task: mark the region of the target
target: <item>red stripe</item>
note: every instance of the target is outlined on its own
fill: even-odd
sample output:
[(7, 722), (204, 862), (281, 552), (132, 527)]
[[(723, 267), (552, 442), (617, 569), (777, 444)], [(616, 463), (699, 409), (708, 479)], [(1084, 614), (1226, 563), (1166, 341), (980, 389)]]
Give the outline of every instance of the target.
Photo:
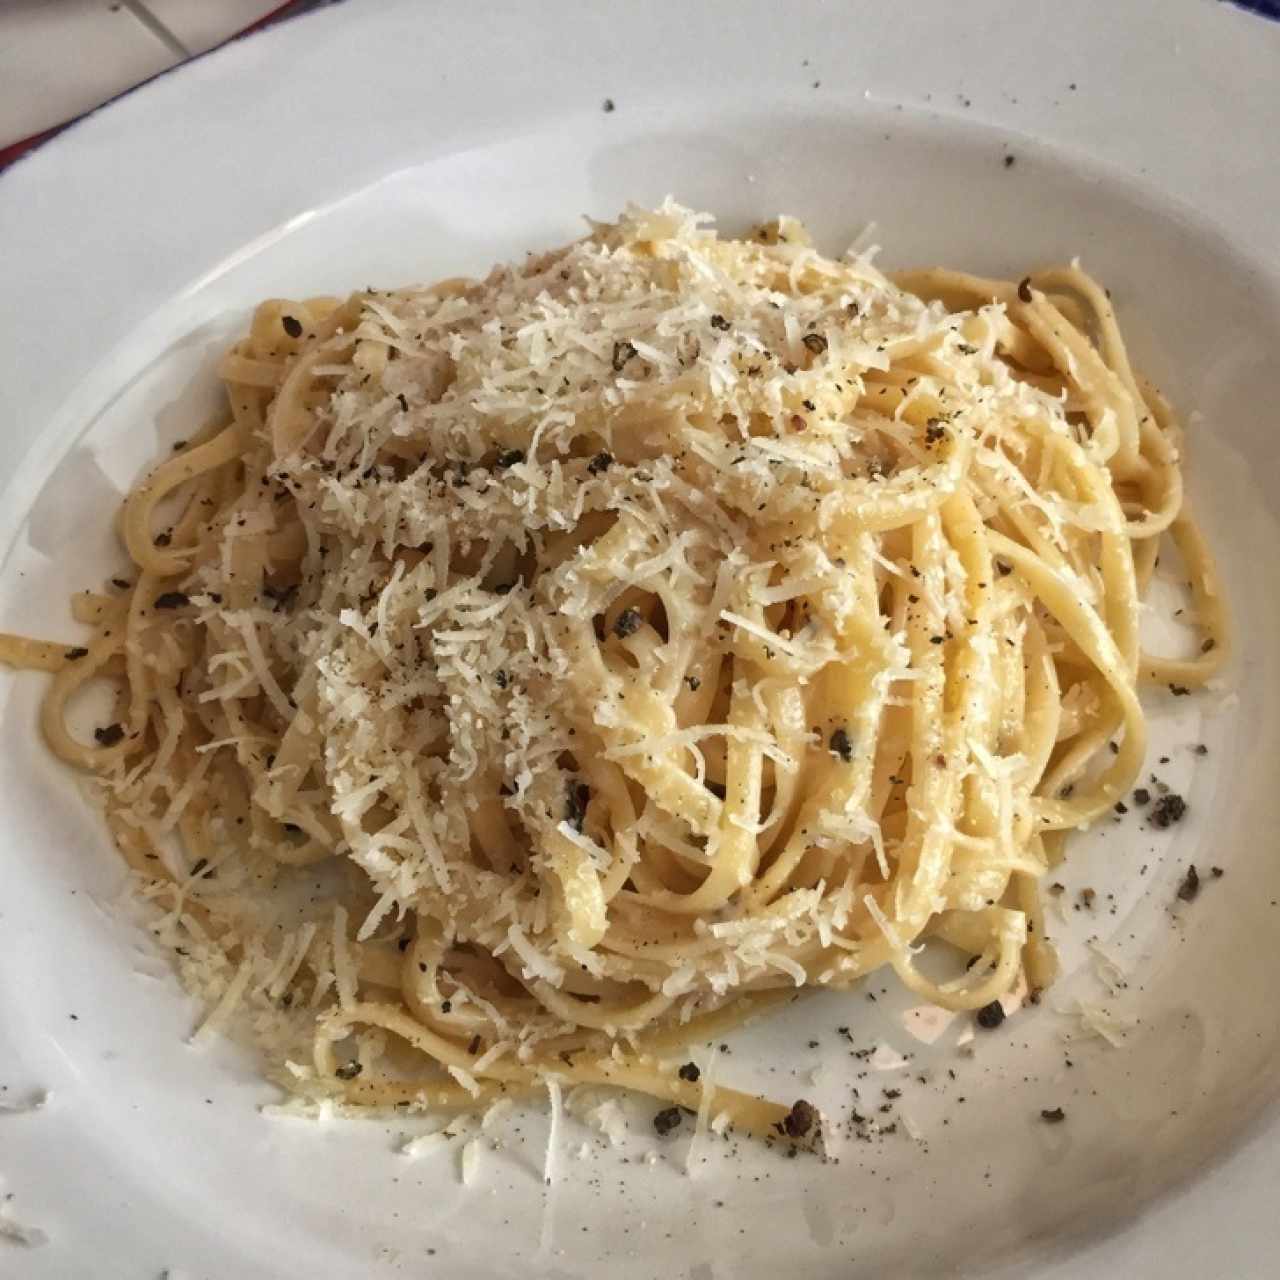
[(62, 129), (65, 125), (59, 125), (0, 149), (0, 171), (6, 167), (26, 152), (35, 147)]
[(287, 10), (299, 7), (299, 0), (287, 0), (236, 35), (246, 35), (263, 27), (286, 15)]

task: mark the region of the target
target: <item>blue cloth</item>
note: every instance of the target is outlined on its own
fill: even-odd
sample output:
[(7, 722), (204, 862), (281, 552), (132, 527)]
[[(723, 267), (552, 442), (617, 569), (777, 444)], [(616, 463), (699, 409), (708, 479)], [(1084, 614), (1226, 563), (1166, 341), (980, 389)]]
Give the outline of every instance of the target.
[(1252, 11), (1265, 17), (1280, 20), (1280, 0), (1229, 0), (1239, 7)]

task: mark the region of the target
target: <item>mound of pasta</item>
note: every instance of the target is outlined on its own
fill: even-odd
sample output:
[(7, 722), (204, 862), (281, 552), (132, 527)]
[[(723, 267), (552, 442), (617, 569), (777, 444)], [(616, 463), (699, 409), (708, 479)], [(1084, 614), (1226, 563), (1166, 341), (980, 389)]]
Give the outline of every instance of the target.
[[(675, 1073), (678, 1050), (807, 987), (848, 987), (886, 964), (925, 1000), (969, 1010), (1054, 973), (1037, 887), (1070, 831), (1110, 811), (1133, 782), (1145, 754), (1139, 680), (1197, 686), (1227, 657), (1227, 633), (1210, 560), (1182, 505), (1178, 430), (1165, 400), (1131, 371), (1107, 295), (1076, 266), (1037, 271), (1016, 284), (933, 269), (886, 278), (867, 257), (825, 258), (791, 218), (729, 240), (671, 202), (478, 280), (263, 305), (221, 366), (231, 414), (160, 463), (126, 500), (120, 527), (134, 570), (76, 608), (97, 630), (81, 649), (5, 638), (3, 657), (54, 671), (42, 728), (56, 754), (97, 776), (113, 836), (164, 915), (158, 928), (213, 1011), (205, 1035), (240, 1009), (273, 1047), (278, 1077), (299, 1093), (356, 1103), (470, 1106), (553, 1082), (618, 1084), (712, 1113), (746, 1130), (804, 1137), (796, 1110)], [(1150, 657), (1139, 649), (1139, 602), (1166, 533), (1187, 563), (1202, 641), (1192, 659)], [(106, 679), (116, 691), (115, 717), (82, 739), (68, 729), (68, 703), (82, 687)], [(957, 961), (922, 971), (917, 953), (933, 938)]]

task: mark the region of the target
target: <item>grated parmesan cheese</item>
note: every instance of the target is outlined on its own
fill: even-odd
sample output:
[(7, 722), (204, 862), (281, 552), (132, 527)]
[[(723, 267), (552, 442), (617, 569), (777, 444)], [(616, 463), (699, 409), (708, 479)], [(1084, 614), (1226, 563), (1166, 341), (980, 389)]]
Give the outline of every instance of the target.
[(45, 1245), (48, 1241), (48, 1235), (41, 1229), (21, 1222), (13, 1217), (9, 1205), (11, 1195), (7, 1195), (0, 1203), (0, 1239), (22, 1247), (35, 1248)]
[[(197, 473), (166, 501), (199, 492), (177, 543), (142, 541), (182, 588), (140, 610), (192, 609), (130, 641), (123, 665), (155, 686), (145, 731), (110, 758), (102, 776), (121, 844), (173, 871), (173, 889), (148, 887), (187, 979), (211, 1009), (190, 1040), (201, 1044), (240, 1013), (273, 1045), (301, 1114), (343, 1115), (341, 1099), (398, 1076), (400, 1040), (441, 1059), (436, 1035), (472, 1047), (447, 1075), (475, 1100), (493, 1077), (546, 1083), (551, 1109), (543, 1183), (554, 1184), (564, 1107), (553, 1055), (580, 1036), (599, 1055), (635, 1056), (646, 1022), (677, 1030), (727, 1006), (740, 991), (850, 983), (887, 956), (903, 974), (933, 925), (1009, 974), (1034, 910), (1010, 907), (1012, 878), (1043, 872), (1038, 818), (1055, 833), (1072, 810), (1036, 788), (1040, 737), (1089, 744), (1098, 717), (1129, 708), (1105, 635), (1121, 601), (1109, 538), (1141, 515), (1135, 473), (1102, 474), (1116, 450), (1132, 452), (1130, 404), (1060, 376), (1095, 364), (1035, 334), (1052, 303), (1008, 286), (955, 285), (986, 303), (949, 315), (943, 287), (907, 293), (873, 267), (870, 226), (843, 263), (823, 258), (794, 219), (779, 219), (748, 241), (721, 240), (702, 216), (668, 201), (480, 280), (359, 295), (317, 322), (305, 340), (271, 302), (228, 363), (238, 424), (211, 441), (243, 484)], [(953, 1016), (930, 1004), (907, 1011), (903, 1025), (917, 1040), (937, 1041)], [(707, 1066), (685, 1169), (712, 1128), (712, 1057)], [(626, 1128), (617, 1100), (606, 1097), (587, 1116), (613, 1142)], [(463, 1183), (475, 1180), (482, 1138), (474, 1135), (458, 1153)], [(1085, 794), (1089, 751), (1057, 751)], [(908, 1059), (878, 1044), (870, 1067), (897, 1071)], [(916, 972), (920, 999), (955, 996)], [(1106, 1038), (1117, 1024), (1082, 1008), (1080, 1017)], [(1048, 663), (1035, 699), (1030, 651)]]
[(480, 1160), (483, 1144), (483, 1139), (476, 1137), (466, 1142), (462, 1147), (459, 1160), (459, 1173), (461, 1184), (468, 1187), (474, 1184), (478, 1177)]
[(1069, 1043), (1094, 1038), (1101, 1039), (1114, 1048), (1123, 1047), (1137, 1022), (1131, 1017), (1117, 1012), (1101, 1004), (1079, 1000), (1071, 1009), (1059, 1010), (1073, 1019), (1075, 1026), (1063, 1033), (1063, 1039)]
[(558, 1081), (548, 1077), (544, 1082), (547, 1090), (550, 1104), (550, 1115), (547, 1142), (544, 1160), (543, 1179), (544, 1186), (550, 1187), (554, 1183), (556, 1168), (556, 1156), (560, 1140), (560, 1133), (563, 1121), (563, 1104), (561, 1087)]

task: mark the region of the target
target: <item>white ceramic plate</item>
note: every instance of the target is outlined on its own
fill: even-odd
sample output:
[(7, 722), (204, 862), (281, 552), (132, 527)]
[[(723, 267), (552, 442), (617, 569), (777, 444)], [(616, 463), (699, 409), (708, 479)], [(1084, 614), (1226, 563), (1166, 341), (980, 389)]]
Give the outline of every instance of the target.
[[(0, 1190), (6, 1214), (48, 1233), (40, 1249), (0, 1244), (0, 1274), (24, 1277), (523, 1277), (887, 1276), (1271, 1275), (1280, 1234), (1271, 1200), (1280, 1170), (1280, 1034), (1271, 987), (1280, 966), (1278, 730), (1276, 354), (1280, 349), (1279, 165), (1280, 27), (1211, 0), (1128, 3), (724, 3), (427, 5), (350, 1), (198, 60), (88, 120), (0, 178), (0, 443), (10, 481), (0, 506), (0, 625), (69, 636), (64, 599), (115, 565), (105, 522), (123, 487), (212, 403), (214, 356), (257, 299), (459, 274), (575, 235), (581, 213), (600, 217), (671, 192), (736, 227), (781, 209), (803, 216), (834, 252), (874, 219), (889, 263), (939, 261), (1002, 274), (1078, 253), (1112, 288), (1136, 356), (1182, 407), (1201, 413), (1190, 434), (1192, 493), (1223, 560), (1243, 643), (1228, 690), (1199, 699), (1150, 698), (1158, 772), (1190, 799), (1188, 819), (1159, 840), (1130, 818), (1076, 843), (1063, 882), (1098, 890), (1098, 910), (1065, 913), (1067, 978), (1045, 1002), (963, 1049), (959, 1020), (926, 1046), (902, 1027), (903, 998), (887, 984), (803, 1004), (719, 1054), (720, 1079), (820, 1102), (838, 1121), (896, 1088), (897, 1131), (868, 1144), (838, 1132), (832, 1165), (713, 1145), (684, 1168), (687, 1138), (658, 1143), (638, 1106), (636, 1133), (622, 1152), (573, 1124), (561, 1137), (556, 1184), (542, 1185), (545, 1115), (516, 1116), (463, 1189), (455, 1143), (412, 1162), (394, 1150), (422, 1121), (306, 1123), (263, 1116), (270, 1092), (233, 1047), (187, 1048), (194, 1010), (115, 902), (121, 871), (92, 812), (32, 736), (39, 678), (0, 676), (0, 1102), (51, 1092), (42, 1111), (0, 1115)], [(1056, 1010), (1098, 998), (1133, 1022), (1124, 1047), (1062, 1042), (1073, 1021)], [(1191, 905), (1171, 911), (1179, 878), (1189, 862), (1226, 868)], [(1127, 973), (1127, 989), (1107, 998), (1084, 944), (1096, 937)], [(881, 1071), (850, 1053), (880, 1043), (913, 1057)], [(1061, 1105), (1067, 1122), (1048, 1127), (1039, 1110)]]

